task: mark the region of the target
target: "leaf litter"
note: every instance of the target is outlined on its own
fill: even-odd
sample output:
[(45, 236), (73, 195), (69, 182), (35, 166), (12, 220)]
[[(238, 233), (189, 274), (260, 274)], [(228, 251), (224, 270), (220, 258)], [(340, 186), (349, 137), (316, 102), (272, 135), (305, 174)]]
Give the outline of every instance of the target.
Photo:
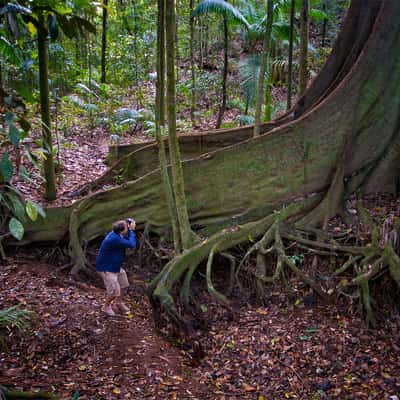
[[(229, 318), (223, 310), (207, 298), (201, 300), (207, 304), (208, 332), (200, 335), (206, 356), (194, 364), (187, 352), (158, 335), (153, 324), (151, 310), (143, 290), (144, 273), (134, 268), (128, 268), (133, 283), (131, 313), (113, 318), (106, 317), (100, 310), (104, 294), (103, 289), (89, 284), (76, 284), (65, 276), (57, 275), (51, 265), (19, 256), (10, 259), (8, 264), (0, 267), (0, 302), (3, 307), (19, 304), (38, 313), (38, 319), (32, 331), (24, 334), (7, 333), (0, 354), (0, 384), (27, 390), (53, 390), (63, 399), (116, 399), (279, 399), (382, 399), (400, 395), (400, 323), (398, 314), (388, 315), (384, 325), (373, 331), (367, 330), (363, 321), (358, 315), (343, 307), (323, 304), (299, 302), (274, 288), (268, 294), (266, 306), (259, 307), (243, 302), (238, 305), (234, 318)], [(298, 287), (299, 298), (302, 288)]]

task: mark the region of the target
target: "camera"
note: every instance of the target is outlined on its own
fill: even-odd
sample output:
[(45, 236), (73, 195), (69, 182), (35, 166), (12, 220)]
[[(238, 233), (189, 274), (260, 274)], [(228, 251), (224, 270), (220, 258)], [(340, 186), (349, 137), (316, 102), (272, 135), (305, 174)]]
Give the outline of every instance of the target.
[(126, 221), (128, 224), (129, 225), (130, 225), (135, 222), (133, 218), (127, 218)]

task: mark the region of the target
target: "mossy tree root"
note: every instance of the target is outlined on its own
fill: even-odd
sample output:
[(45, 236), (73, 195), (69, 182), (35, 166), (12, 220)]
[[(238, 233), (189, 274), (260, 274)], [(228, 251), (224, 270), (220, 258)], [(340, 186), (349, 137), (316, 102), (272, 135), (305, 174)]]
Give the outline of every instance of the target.
[[(376, 322), (373, 307), (373, 300), (370, 293), (370, 282), (382, 275), (388, 272), (400, 289), (400, 258), (395, 252), (391, 243), (388, 242), (383, 249), (378, 245), (377, 229), (370, 220), (372, 236), (370, 245), (366, 246), (344, 246), (339, 244), (333, 240), (321, 241), (302, 237), (299, 231), (287, 230), (282, 230), (282, 237), (302, 245), (310, 250), (319, 249), (330, 251), (336, 255), (348, 255), (349, 257), (343, 265), (335, 270), (327, 280), (333, 282), (335, 278), (347, 272), (352, 268), (354, 276), (349, 282), (345, 281), (344, 285), (350, 288), (356, 287), (358, 291), (362, 306), (365, 312), (366, 322), (368, 326), (374, 326)], [(322, 292), (325, 298), (333, 298), (344, 292), (343, 282), (341, 282), (328, 292)], [(293, 272), (297, 273), (291, 260), (286, 258), (287, 264)], [(318, 289), (310, 284), (313, 283), (302, 279), (308, 284), (319, 294), (321, 294)], [(302, 277), (301, 270), (299, 276)], [(281, 245), (277, 246), (282, 249)]]
[[(370, 282), (383, 274), (388, 272), (400, 288), (400, 258), (394, 251), (391, 243), (387, 243), (383, 249), (378, 244), (376, 229), (372, 229), (372, 243), (367, 246), (353, 246), (340, 244), (332, 235), (314, 228), (310, 230), (294, 225), (295, 221), (304, 215), (305, 204), (291, 206), (278, 213), (273, 214), (254, 222), (225, 230), (212, 236), (170, 261), (149, 286), (149, 294), (159, 314), (163, 312), (182, 327), (187, 324), (175, 304), (174, 289), (184, 277), (180, 293), (183, 304), (188, 306), (190, 297), (190, 282), (195, 271), (202, 261), (206, 261), (206, 282), (209, 293), (227, 307), (229, 302), (225, 295), (216, 290), (211, 279), (214, 256), (254, 237), (262, 237), (247, 251), (235, 271), (235, 259), (231, 256), (227, 258), (231, 260), (231, 276), (235, 275), (237, 282), (239, 282), (239, 274), (244, 263), (253, 253), (257, 253), (255, 275), (258, 295), (262, 299), (266, 284), (274, 283), (280, 280), (290, 289), (286, 277), (285, 270), (289, 273), (296, 275), (320, 297), (328, 302), (342, 294), (347, 294), (343, 290), (357, 290), (365, 313), (367, 325), (372, 326), (376, 323), (370, 289)], [(347, 259), (342, 265), (333, 270), (330, 276), (326, 277), (326, 284), (314, 279), (298, 266), (286, 252), (288, 241), (290, 248), (294, 245), (308, 250), (311, 255), (321, 253)], [(272, 253), (276, 256), (276, 266), (271, 276), (267, 276), (268, 262)], [(348, 281), (344, 280), (337, 284), (338, 277), (343, 274), (354, 276)], [(292, 221), (287, 222), (290, 216)]]
[(77, 275), (80, 271), (90, 276), (93, 272), (93, 268), (87, 259), (80, 238), (79, 234), (80, 222), (80, 216), (86, 207), (89, 203), (89, 198), (79, 203), (77, 207), (73, 208), (70, 215), (69, 228), (69, 251), (73, 266), (70, 273), (73, 275)]
[(161, 313), (165, 312), (168, 317), (182, 328), (186, 325), (186, 322), (178, 310), (172, 293), (176, 285), (184, 278), (181, 290), (181, 298), (186, 305), (189, 303), (190, 293), (190, 281), (197, 267), (204, 261), (208, 260), (207, 271), (207, 284), (209, 292), (221, 301), (226, 304), (228, 303), (224, 295), (216, 291), (211, 281), (211, 268), (214, 255), (217, 251), (221, 254), (224, 253), (231, 263), (231, 280), (233, 276), (232, 266), (235, 266), (233, 257), (228, 257), (224, 252), (227, 250), (247, 241), (249, 237), (259, 237), (274, 224), (275, 221), (289, 218), (296, 215), (300, 215), (311, 207), (315, 206), (317, 199), (313, 199), (295, 203), (277, 213), (269, 215), (259, 220), (242, 225), (222, 230), (222, 231), (195, 245), (190, 249), (184, 252), (170, 261), (150, 284), (148, 288), (148, 294), (155, 312), (156, 321), (161, 322)]

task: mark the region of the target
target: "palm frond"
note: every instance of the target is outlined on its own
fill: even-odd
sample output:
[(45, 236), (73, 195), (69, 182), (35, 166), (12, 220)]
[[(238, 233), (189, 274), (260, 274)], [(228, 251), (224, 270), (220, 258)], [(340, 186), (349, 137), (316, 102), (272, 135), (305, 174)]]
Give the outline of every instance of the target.
[(318, 9), (312, 8), (309, 13), (310, 18), (314, 21), (319, 21), (328, 20), (332, 19), (327, 13), (323, 11)]
[(0, 35), (0, 53), (3, 57), (5, 59), (13, 64), (18, 64), (20, 61), (20, 56), (19, 56), (17, 48), (10, 43), (6, 37)]
[(260, 55), (256, 54), (252, 54), (247, 57), (239, 62), (238, 67), (239, 74), (241, 83), (243, 87), (245, 96), (250, 105), (254, 103), (259, 73), (260, 73), (261, 59)]
[(225, 17), (229, 19), (239, 23), (243, 25), (248, 29), (249, 27), (249, 23), (240, 11), (235, 7), (227, 2), (223, 0), (205, 0), (200, 3), (196, 7), (192, 14), (195, 17), (206, 14), (210, 13), (214, 13)]

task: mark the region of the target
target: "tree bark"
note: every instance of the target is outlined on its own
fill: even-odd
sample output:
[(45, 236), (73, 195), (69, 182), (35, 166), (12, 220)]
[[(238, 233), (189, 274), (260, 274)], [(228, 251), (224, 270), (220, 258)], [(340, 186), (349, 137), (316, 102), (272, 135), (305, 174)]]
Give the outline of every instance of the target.
[(172, 185), (174, 193), (175, 201), (180, 233), (180, 241), (184, 250), (189, 248), (192, 243), (192, 232), (190, 226), (188, 213), (187, 209), (183, 174), (178, 140), (176, 132), (176, 112), (175, 79), (175, 35), (176, 31), (175, 8), (175, 0), (166, 0), (166, 52), (167, 74), (167, 103), (169, 146), (172, 174)]
[(271, 36), (273, 20), (273, 0), (268, 0), (268, 14), (265, 29), (263, 43), (262, 58), (258, 80), (256, 95), (256, 105), (254, 127), (254, 137), (258, 137), (260, 134), (262, 108), (264, 97), (264, 85), (266, 72), (268, 72), (269, 59), (271, 50), (270, 46), (271, 40)]
[(180, 77), (180, 73), (179, 66), (180, 62), (179, 45), (178, 46), (179, 40), (179, 36), (178, 27), (179, 23), (178, 12), (178, 4), (177, 4), (179, 0), (175, 0), (175, 25), (174, 27), (175, 31), (174, 36), (175, 34), (175, 61), (176, 79), (175, 83), (179, 82)]
[(292, 106), (292, 94), (293, 72), (293, 60), (294, 30), (295, 8), (295, 0), (291, 0), (290, 17), (290, 32), (289, 36), (288, 67), (288, 83), (287, 106), (288, 111)]
[(299, 69), (299, 96), (303, 96), (306, 90), (308, 82), (308, 52), (309, 30), (309, 0), (302, 0), (301, 6), (300, 25), (300, 46)]
[[(376, 22), (377, 16), (382, 5), (382, 0), (368, 0), (368, 5), (366, 6), (365, 0), (352, 0), (351, 6), (348, 11), (343, 27), (337, 38), (332, 51), (327, 61), (316, 79), (312, 82), (305, 95), (294, 107), (293, 113), (290, 117), (298, 118), (307, 112), (319, 102), (323, 101), (342, 81), (350, 71), (363, 50), (366, 42), (371, 34)], [(284, 119), (288, 120), (286, 115), (280, 121)]]
[(106, 79), (107, 47), (107, 28), (108, 6), (108, 0), (103, 0), (103, 5), (102, 26), (102, 41), (101, 62), (101, 83), (106, 83)]
[(228, 28), (228, 24), (227, 19), (224, 15), (223, 21), (224, 31), (224, 61), (222, 81), (221, 103), (217, 119), (216, 130), (220, 128), (222, 123), (224, 114), (226, 109), (227, 95), (227, 87), (228, 65), (228, 47), (229, 39), (228, 32), (229, 34)]
[(49, 86), (48, 81), (48, 33), (45, 24), (45, 20), (43, 14), (39, 14), (37, 43), (38, 47), (39, 71), (40, 97), (41, 114), (43, 143), (44, 147), (47, 152), (44, 162), (45, 188), (45, 196), (47, 200), (52, 200), (56, 199), (56, 187), (54, 161), (53, 156), (50, 111)]

